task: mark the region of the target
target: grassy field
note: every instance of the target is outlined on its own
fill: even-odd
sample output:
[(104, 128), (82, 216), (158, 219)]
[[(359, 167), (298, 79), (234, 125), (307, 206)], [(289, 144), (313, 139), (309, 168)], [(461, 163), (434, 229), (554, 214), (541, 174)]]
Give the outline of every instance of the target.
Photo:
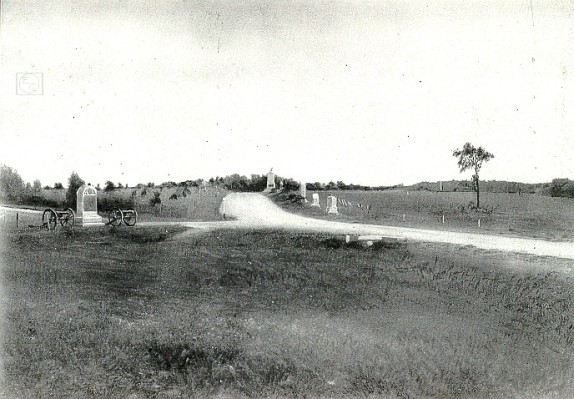
[(222, 231), (209, 233), (137, 227), (132, 229), (81, 229), (55, 232), (27, 231), (4, 231), (2, 282), (4, 321), (3, 351), (6, 395), (17, 398), (118, 398), (263, 397), (390, 397), (478, 398), (571, 397), (574, 393), (574, 317), (572, 263), (563, 260), (512, 255), (439, 245), (411, 244), (376, 246), (367, 249), (326, 236), (276, 232)]
[[(333, 191), (332, 194), (346, 203), (338, 202), (339, 216), (328, 215), (330, 219), (335, 219), (367, 223), (446, 230), (454, 230), (534, 237), (555, 240), (574, 241), (574, 199), (566, 198), (554, 198), (529, 194), (481, 193), (481, 211), (472, 210), (471, 205), (476, 201), (475, 192), (442, 192), (390, 190), (388, 191)], [(328, 192), (319, 192), (321, 208), (287, 206), (293, 211), (316, 217), (325, 217)], [(312, 202), (312, 192), (308, 192), (307, 199)], [(482, 222), (478, 228), (478, 219)]]
[[(184, 189), (175, 187), (170, 188), (118, 189), (108, 193), (99, 191), (99, 199), (101, 202), (117, 200), (126, 201), (131, 200), (142, 221), (179, 220), (207, 221), (216, 220), (221, 220), (219, 209), (222, 199), (229, 191), (220, 187), (213, 187), (209, 186), (204, 188), (194, 187), (187, 188), (184, 196)], [(154, 196), (157, 192), (161, 201), (161, 205), (151, 206), (150, 201)]]
[[(118, 189), (110, 192), (98, 191), (98, 211), (107, 223), (107, 209), (119, 208), (126, 209), (135, 209), (138, 213), (138, 220), (143, 222), (152, 221), (207, 221), (222, 220), (222, 215), (218, 212), (223, 198), (229, 191), (221, 187), (213, 187), (209, 186), (204, 188), (194, 187), (188, 188), (183, 196), (183, 188), (173, 187), (174, 188)], [(18, 226), (16, 226), (16, 211), (7, 211), (5, 216), (0, 212), (0, 227), (10, 228), (42, 225), (42, 214), (18, 213)], [(65, 190), (42, 190), (41, 196), (47, 199), (62, 204), (56, 209), (65, 209)], [(157, 192), (162, 203), (153, 206), (149, 203), (154, 196)], [(45, 206), (27, 207), (28, 208), (43, 211)]]
[(38, 212), (24, 212), (13, 210), (0, 210), (0, 230), (4, 229), (7, 230), (23, 229), (29, 226), (40, 226), (42, 223), (42, 213)]

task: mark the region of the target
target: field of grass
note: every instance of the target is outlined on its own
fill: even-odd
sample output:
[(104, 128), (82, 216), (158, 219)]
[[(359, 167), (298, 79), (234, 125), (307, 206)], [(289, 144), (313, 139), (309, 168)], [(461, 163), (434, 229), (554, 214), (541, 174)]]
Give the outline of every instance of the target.
[[(365, 223), (473, 232), (487, 232), (493, 234), (501, 234), (570, 241), (574, 240), (574, 199), (545, 197), (531, 194), (481, 193), (481, 211), (470, 209), (476, 200), (475, 193), (469, 192), (445, 192), (390, 190), (388, 191), (335, 191), (331, 192), (340, 200), (345, 200), (346, 204), (339, 203), (338, 208), (341, 215), (335, 216), (329, 215), (329, 219), (336, 219), (348, 221), (358, 221)], [(316, 217), (325, 217), (328, 192), (319, 192), (321, 208), (301, 207), (286, 205), (293, 211)], [(313, 192), (307, 192), (307, 198), (311, 202)], [(482, 222), (478, 228), (478, 218)], [(445, 223), (441, 222), (444, 216)]]
[(229, 397), (355, 397), (382, 396), (394, 398), (574, 397), (574, 317), (572, 265), (569, 261), (484, 252), (475, 249), (423, 244), (381, 245), (365, 249), (328, 236), (265, 231), (219, 231), (210, 233), (137, 227), (130, 229), (81, 229), (55, 232), (27, 231), (4, 232), (2, 280), (4, 387), (10, 398), (183, 398), (212, 396)]
[[(177, 220), (209, 221), (214, 220), (221, 220), (219, 209), (222, 199), (229, 191), (221, 187), (213, 187), (209, 186), (204, 188), (194, 187), (187, 188), (184, 196), (183, 189), (175, 187), (171, 188), (119, 189), (107, 193), (102, 191), (98, 192), (98, 199), (103, 203), (106, 201), (133, 201), (134, 208), (138, 211), (142, 221)], [(158, 193), (161, 200), (161, 205), (152, 206), (149, 201), (154, 197), (154, 193)]]
[[(135, 209), (138, 213), (138, 220), (143, 222), (152, 221), (207, 221), (222, 220), (222, 215), (218, 212), (223, 198), (229, 191), (221, 187), (213, 187), (209, 186), (204, 188), (190, 187), (183, 196), (183, 188), (176, 188), (118, 189), (110, 192), (98, 191), (98, 212), (107, 223), (108, 209), (120, 208), (125, 209)], [(42, 214), (18, 213), (18, 226), (15, 211), (7, 211), (5, 216), (0, 210), (0, 228), (5, 227), (10, 229), (18, 227), (37, 226), (42, 225)], [(45, 199), (62, 204), (56, 209), (65, 209), (65, 190), (42, 190), (41, 195)], [(162, 203), (151, 206), (150, 201), (154, 197), (154, 193), (158, 193)], [(46, 206), (23, 206), (27, 208), (43, 211)]]

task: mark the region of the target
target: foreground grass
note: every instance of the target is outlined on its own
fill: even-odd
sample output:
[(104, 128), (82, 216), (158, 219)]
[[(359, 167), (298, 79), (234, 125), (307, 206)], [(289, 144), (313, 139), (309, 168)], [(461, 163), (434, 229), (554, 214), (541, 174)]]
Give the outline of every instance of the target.
[(11, 232), (2, 253), (5, 315), (3, 352), (7, 393), (16, 398), (81, 397), (182, 398), (204, 396), (281, 396), (490, 397), (568, 397), (572, 395), (574, 327), (573, 289), (572, 280), (548, 270), (573, 270), (567, 261), (505, 255), (441, 246), (385, 246), (370, 248), (346, 247), (332, 237), (273, 232), (222, 231), (206, 234), (183, 233), (156, 228), (88, 229), (66, 232)]

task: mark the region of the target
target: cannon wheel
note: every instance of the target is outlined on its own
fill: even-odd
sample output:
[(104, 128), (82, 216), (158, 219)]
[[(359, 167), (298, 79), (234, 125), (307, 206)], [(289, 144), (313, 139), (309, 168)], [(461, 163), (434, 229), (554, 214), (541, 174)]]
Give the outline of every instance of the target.
[(108, 215), (108, 224), (110, 224), (113, 226), (120, 226), (122, 222), (123, 218), (123, 214), (121, 210), (119, 209), (115, 209), (111, 211), (110, 211)]
[(74, 224), (75, 216), (74, 212), (71, 208), (67, 208), (61, 216), (60, 219), (60, 224), (64, 227), (72, 228)]
[(137, 220), (137, 214), (136, 210), (129, 210), (123, 212), (123, 219), (124, 223), (128, 226), (133, 226), (136, 224)]
[(53, 209), (49, 208), (43, 212), (42, 219), (42, 226), (46, 226), (49, 230), (53, 230), (56, 228), (58, 217), (56, 213)]

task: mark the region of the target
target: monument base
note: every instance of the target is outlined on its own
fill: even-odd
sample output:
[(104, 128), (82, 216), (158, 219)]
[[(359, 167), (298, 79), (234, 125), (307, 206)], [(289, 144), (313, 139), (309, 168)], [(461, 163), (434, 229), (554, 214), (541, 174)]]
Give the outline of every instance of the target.
[(331, 195), (327, 199), (327, 214), (338, 214), (337, 199), (336, 197)]
[(84, 212), (84, 214), (82, 217), (78, 217), (75, 219), (75, 223), (76, 223), (80, 226), (85, 227), (89, 227), (104, 226), (103, 219), (95, 212)]

